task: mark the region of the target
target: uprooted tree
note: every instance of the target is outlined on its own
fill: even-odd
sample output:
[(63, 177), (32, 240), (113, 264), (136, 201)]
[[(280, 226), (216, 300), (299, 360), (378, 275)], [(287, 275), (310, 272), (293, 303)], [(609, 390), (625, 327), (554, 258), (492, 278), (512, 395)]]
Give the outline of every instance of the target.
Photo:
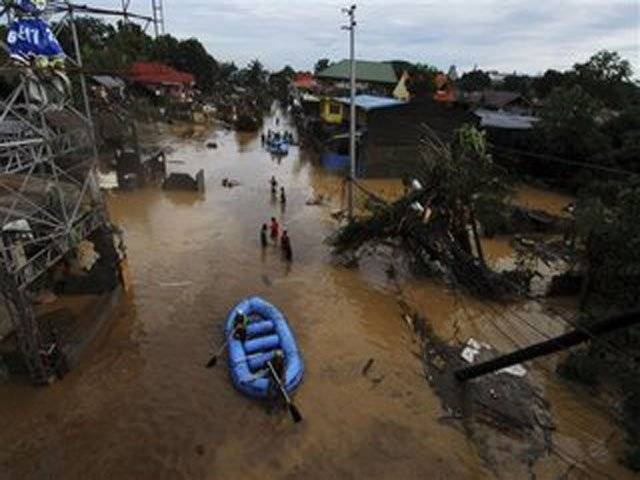
[(421, 145), (421, 162), (414, 181), (403, 197), (391, 204), (370, 193), (366, 206), (367, 213), (341, 228), (330, 240), (335, 252), (341, 254), (356, 251), (366, 243), (394, 241), (408, 254), (413, 262), (425, 271), (442, 274), (447, 281), (480, 295), (498, 298), (521, 291), (524, 283), (515, 281), (515, 276), (494, 271), (485, 264), (477, 230), (476, 211), (489, 211), (504, 204), (509, 191), (489, 153), (484, 135), (473, 127), (465, 126), (456, 131), (451, 144), (446, 144), (425, 127)]

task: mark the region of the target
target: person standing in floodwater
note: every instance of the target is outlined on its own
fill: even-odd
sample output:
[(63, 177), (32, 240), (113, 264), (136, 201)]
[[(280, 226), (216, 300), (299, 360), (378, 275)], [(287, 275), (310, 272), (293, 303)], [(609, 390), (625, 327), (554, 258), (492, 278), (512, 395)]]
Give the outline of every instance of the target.
[(267, 223), (263, 224), (260, 233), (260, 239), (262, 248), (265, 248), (267, 245)]
[(281, 187), (280, 190), (280, 203), (283, 205), (287, 204), (286, 203), (286, 196), (284, 187)]
[(271, 193), (276, 196), (278, 183), (275, 177), (276, 176), (272, 176), (270, 181), (271, 189)]
[(275, 217), (271, 217), (270, 235), (272, 240), (277, 244), (279, 232), (279, 225)]
[(281, 241), (281, 247), (284, 257), (286, 261), (291, 262), (292, 260), (292, 249), (290, 239), (288, 235), (287, 230), (283, 230)]

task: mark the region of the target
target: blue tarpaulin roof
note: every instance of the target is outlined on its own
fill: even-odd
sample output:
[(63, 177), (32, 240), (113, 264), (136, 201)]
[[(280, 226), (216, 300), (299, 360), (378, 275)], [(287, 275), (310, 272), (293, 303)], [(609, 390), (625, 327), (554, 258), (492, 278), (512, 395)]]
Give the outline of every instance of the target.
[[(355, 96), (355, 101), (356, 107), (366, 111), (397, 106), (405, 104), (405, 102), (389, 97), (382, 97), (363, 94)], [(335, 100), (345, 104), (350, 105), (350, 98), (342, 97)]]

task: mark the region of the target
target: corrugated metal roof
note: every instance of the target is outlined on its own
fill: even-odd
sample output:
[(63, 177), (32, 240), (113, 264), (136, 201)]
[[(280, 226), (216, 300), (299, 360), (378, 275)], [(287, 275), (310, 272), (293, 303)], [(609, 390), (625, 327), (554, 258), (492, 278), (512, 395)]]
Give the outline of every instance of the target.
[(520, 115), (503, 112), (499, 112), (481, 109), (474, 110), (474, 114), (478, 116), (481, 120), (481, 126), (495, 128), (519, 130), (527, 130), (532, 129), (539, 118), (530, 116)]
[(301, 95), (301, 100), (305, 102), (320, 102), (320, 98), (317, 96), (311, 94), (305, 93)]
[(496, 108), (502, 108), (512, 102), (521, 98), (523, 96), (517, 92), (505, 91), (487, 90), (483, 92), (482, 101), (483, 105), (486, 106)]
[(98, 83), (108, 88), (124, 88), (125, 84), (123, 80), (117, 77), (106, 75), (95, 75), (91, 77)]
[(297, 73), (294, 77), (293, 81), (293, 85), (298, 88), (314, 88), (317, 86), (317, 82), (313, 74), (306, 72), (300, 72), (302, 73)]
[[(392, 84), (396, 84), (398, 80), (392, 65), (390, 63), (356, 60), (356, 80), (362, 82), (368, 82)], [(350, 60), (343, 60), (330, 66), (316, 75), (319, 78), (346, 80), (350, 79)]]
[[(386, 108), (402, 105), (407, 103), (391, 97), (382, 97), (364, 94), (355, 96), (355, 101), (356, 107), (366, 111), (377, 109)], [(345, 97), (335, 99), (339, 102), (350, 106), (350, 98)]]

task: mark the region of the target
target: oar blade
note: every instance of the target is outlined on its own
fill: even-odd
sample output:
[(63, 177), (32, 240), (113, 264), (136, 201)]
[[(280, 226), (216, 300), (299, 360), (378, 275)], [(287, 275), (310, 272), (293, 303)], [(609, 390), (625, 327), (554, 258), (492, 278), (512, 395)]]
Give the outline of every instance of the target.
[(217, 354), (215, 357), (214, 355), (206, 365), (206, 368), (211, 368), (215, 366), (217, 362)]
[(299, 423), (302, 419), (302, 417), (296, 406), (292, 403), (289, 403), (288, 408), (289, 406), (289, 411), (294, 422), (295, 423)]

